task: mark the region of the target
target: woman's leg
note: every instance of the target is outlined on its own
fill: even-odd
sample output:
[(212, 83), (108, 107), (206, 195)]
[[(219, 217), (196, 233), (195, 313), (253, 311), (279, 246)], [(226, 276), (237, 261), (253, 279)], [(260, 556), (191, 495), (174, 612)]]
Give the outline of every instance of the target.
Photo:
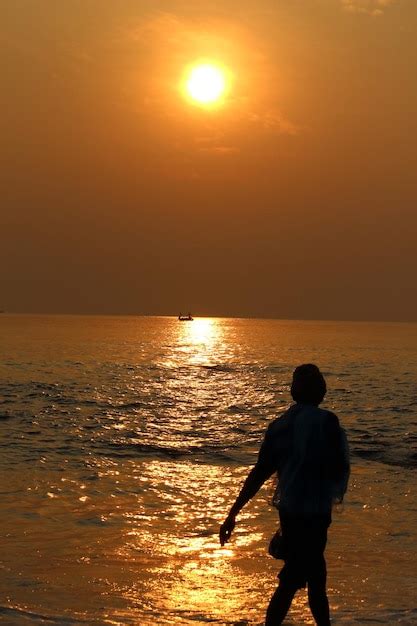
[(318, 626), (330, 626), (329, 605), (325, 585), (308, 583), (308, 595), (309, 605), (314, 618)]
[(296, 587), (286, 585), (281, 582), (272, 597), (267, 610), (266, 617), (265, 626), (277, 626), (281, 624), (288, 612), (297, 589)]
[(323, 519), (318, 521), (311, 538), (311, 548), (308, 581), (308, 595), (309, 605), (314, 618), (318, 626), (330, 626), (329, 608), (329, 604), (326, 591), (327, 570), (324, 556), (324, 552), (327, 540), (327, 530), (330, 520)]

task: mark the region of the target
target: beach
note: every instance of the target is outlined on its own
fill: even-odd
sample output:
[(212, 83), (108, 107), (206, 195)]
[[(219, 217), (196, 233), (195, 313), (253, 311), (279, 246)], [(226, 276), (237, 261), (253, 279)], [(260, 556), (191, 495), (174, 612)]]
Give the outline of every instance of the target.
[[(290, 405), (289, 385), (294, 367), (303, 362), (317, 363), (327, 379), (328, 393), (323, 405), (336, 413), (346, 431), (351, 449), (352, 475), (345, 503), (334, 510), (327, 551), (329, 600), (334, 624), (417, 624), (417, 506), (414, 498), (417, 462), (417, 324), (397, 323), (292, 321), (224, 318), (197, 318), (191, 322), (180, 322), (174, 317), (2, 315), (0, 321), (1, 538), (0, 621), (6, 624), (103, 624), (260, 626), (281, 564), (267, 555), (267, 545), (277, 525), (277, 514), (270, 504), (273, 485), (268, 483), (240, 515), (232, 541), (221, 549), (217, 531), (255, 458), (267, 425)], [(304, 592), (299, 592), (287, 618), (287, 624), (313, 624)]]

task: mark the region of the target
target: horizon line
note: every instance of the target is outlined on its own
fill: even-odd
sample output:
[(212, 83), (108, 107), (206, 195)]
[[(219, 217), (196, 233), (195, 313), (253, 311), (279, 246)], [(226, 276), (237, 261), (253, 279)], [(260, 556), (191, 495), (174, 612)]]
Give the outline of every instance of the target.
[[(193, 319), (201, 319), (205, 318), (218, 319), (234, 319), (267, 321), (320, 322), (349, 323), (366, 323), (389, 324), (416, 324), (417, 320), (408, 319), (382, 319), (360, 318), (350, 319), (346, 318), (325, 318), (313, 317), (309, 318), (260, 316), (256, 315), (227, 315), (193, 314)], [(10, 311), (4, 310), (0, 312), (0, 317), (15, 316), (34, 316), (57, 317), (124, 317), (169, 318), (177, 319), (179, 314), (169, 313), (115, 313), (79, 312), (75, 313), (63, 312), (47, 312), (43, 311), (37, 312)]]

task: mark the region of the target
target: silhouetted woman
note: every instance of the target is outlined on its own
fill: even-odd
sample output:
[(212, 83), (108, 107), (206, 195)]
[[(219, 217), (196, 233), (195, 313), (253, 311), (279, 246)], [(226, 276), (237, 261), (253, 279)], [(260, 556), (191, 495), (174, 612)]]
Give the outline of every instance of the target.
[(249, 474), (240, 493), (220, 529), (220, 539), (221, 545), (228, 541), (235, 526), (235, 518), (242, 508), (258, 491), (264, 482), (277, 472), (278, 484), (274, 500), (279, 512), (283, 546), (285, 553), (285, 563), (279, 575), (279, 585), (271, 599), (267, 612), (265, 626), (277, 626), (284, 620), (297, 590), (307, 585), (309, 603), (314, 619), (319, 626), (330, 625), (329, 608), (326, 590), (326, 564), (324, 556), (333, 503), (342, 500), (347, 488), (349, 473), (349, 458), (346, 437), (336, 414), (318, 407), (326, 393), (326, 383), (317, 365), (307, 364), (295, 368), (291, 389), (291, 394), (295, 402), (283, 415), (272, 422), (267, 429), (256, 464)]

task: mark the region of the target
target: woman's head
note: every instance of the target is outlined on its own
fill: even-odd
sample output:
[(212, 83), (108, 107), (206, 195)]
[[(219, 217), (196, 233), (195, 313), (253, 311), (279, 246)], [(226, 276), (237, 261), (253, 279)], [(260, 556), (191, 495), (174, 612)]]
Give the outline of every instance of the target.
[(291, 395), (295, 401), (301, 403), (318, 405), (322, 402), (327, 390), (325, 379), (317, 366), (313, 364), (304, 364), (299, 366), (294, 370), (291, 388)]

